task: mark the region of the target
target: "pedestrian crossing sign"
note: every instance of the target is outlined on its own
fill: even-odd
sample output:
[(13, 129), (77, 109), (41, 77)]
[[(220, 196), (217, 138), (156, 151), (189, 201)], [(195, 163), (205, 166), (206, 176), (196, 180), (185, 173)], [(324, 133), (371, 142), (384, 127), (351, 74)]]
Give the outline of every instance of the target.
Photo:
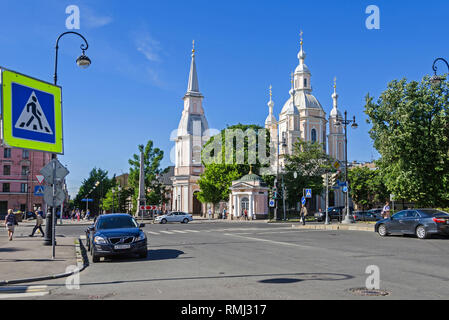
[(2, 142), (6, 146), (54, 153), (63, 154), (62, 110), (61, 87), (53, 85), (49, 83), (2, 68), (1, 73), (2, 99)]

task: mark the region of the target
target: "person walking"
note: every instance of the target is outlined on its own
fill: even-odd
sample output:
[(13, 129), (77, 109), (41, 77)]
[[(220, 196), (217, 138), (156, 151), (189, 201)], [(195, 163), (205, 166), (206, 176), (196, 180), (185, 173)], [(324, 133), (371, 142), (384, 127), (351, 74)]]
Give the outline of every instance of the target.
[(210, 221), (211, 219), (212, 212), (210, 208), (209, 208), (208, 213), (208, 217)]
[(226, 208), (224, 208), (223, 211), (222, 215), (222, 219), (226, 219)]
[(248, 219), (248, 213), (246, 208), (244, 211), (244, 216), (246, 222)]
[(17, 219), (12, 209), (9, 209), (8, 212), (7, 216), (5, 218), (5, 225), (8, 232), (9, 241), (12, 241), (15, 228), (16, 225), (18, 225)]
[(386, 219), (390, 217), (390, 208), (388, 200), (383, 208), (382, 212), (382, 216), (385, 220)]
[(304, 226), (305, 225), (305, 221), (307, 214), (308, 216), (308, 211), (306, 206), (304, 205), (302, 205), (300, 213), (301, 217), (301, 222)]
[(43, 218), (43, 214), (37, 211), (35, 212), (36, 216), (36, 224), (32, 231), (32, 232), (29, 236), (29, 237), (33, 237), (36, 231), (39, 230), (41, 234), (41, 237), (44, 237), (44, 232), (42, 228)]

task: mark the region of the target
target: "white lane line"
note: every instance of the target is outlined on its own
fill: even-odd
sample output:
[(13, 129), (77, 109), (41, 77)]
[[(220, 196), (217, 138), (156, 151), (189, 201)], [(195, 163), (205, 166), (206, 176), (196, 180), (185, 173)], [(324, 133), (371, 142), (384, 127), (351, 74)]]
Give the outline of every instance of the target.
[(155, 232), (147, 231), (148, 234), (157, 235), (159, 235), (159, 233)]
[(6, 299), (10, 298), (12, 299), (32, 297), (48, 295), (49, 294), (48, 290), (47, 292), (40, 292), (22, 293), (16, 293), (4, 294), (0, 294), (0, 299)]
[(184, 231), (197, 233), (201, 231), (193, 230), (187, 229), (185, 230)]
[(241, 236), (243, 235), (233, 234), (228, 233), (224, 235), (242, 238), (250, 240), (265, 242), (281, 245), (288, 246), (301, 247), (299, 248), (309, 249), (313, 250), (314, 248), (310, 246), (306, 246), (292, 243), (276, 241), (265, 239), (251, 237)]
[(161, 233), (170, 234), (175, 234), (173, 232), (167, 231), (160, 231)]
[(185, 233), (183, 234), (187, 233), (188, 233), (188, 232), (180, 230), (172, 230), (172, 232), (181, 233)]

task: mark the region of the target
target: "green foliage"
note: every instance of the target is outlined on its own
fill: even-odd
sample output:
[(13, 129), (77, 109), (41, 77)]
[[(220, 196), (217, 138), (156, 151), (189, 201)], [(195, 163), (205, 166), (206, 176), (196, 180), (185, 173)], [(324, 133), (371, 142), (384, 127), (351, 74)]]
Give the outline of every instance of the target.
[[(234, 181), (249, 173), (250, 167), (248, 159), (250, 158), (249, 152), (256, 149), (256, 163), (252, 165), (253, 172), (257, 173), (262, 166), (259, 160), (259, 142), (257, 136), (253, 135), (249, 135), (243, 139), (243, 148), (238, 148), (237, 140), (231, 141), (232, 145), (226, 145), (226, 130), (240, 130), (245, 134), (249, 130), (265, 130), (261, 127), (256, 125), (247, 125), (238, 124), (229, 127), (221, 131), (221, 133), (211, 138), (204, 146), (202, 152), (203, 165), (206, 167), (198, 182), (200, 187), (198, 198), (202, 203), (211, 203), (216, 204), (222, 201), (228, 201), (230, 192), (229, 189)], [(215, 150), (211, 150), (210, 146), (218, 140), (220, 146), (218, 154), (214, 154)], [(265, 145), (269, 145), (270, 137), (267, 131)], [(216, 162), (208, 162), (203, 159), (215, 158)], [(239, 158), (244, 159), (243, 164), (236, 164)], [(230, 157), (226, 159), (226, 152)], [(269, 155), (269, 149), (266, 154)], [(233, 163), (226, 163), (227, 161)]]
[(322, 175), (332, 170), (332, 160), (323, 150), (323, 146), (318, 143), (313, 143), (299, 139), (294, 145), (293, 152), (291, 155), (287, 155), (285, 167), (284, 181), (287, 191), (287, 201), (290, 206), (296, 205), (300, 200), (303, 195), (303, 189), (308, 188), (312, 189), (312, 194), (321, 194), (324, 188), (324, 181)]
[(370, 135), (374, 141), (374, 145), (382, 157), (378, 164), (382, 172), (387, 189), (399, 199), (407, 199), (414, 202), (419, 206), (449, 206), (448, 182), (449, 178), (449, 89), (447, 80), (436, 86), (431, 84), (428, 77), (419, 82), (413, 81), (408, 84), (405, 79), (389, 83), (387, 90), (383, 92), (377, 102), (373, 102), (374, 98), (367, 95), (366, 100), (365, 112), (369, 117), (368, 122), (372, 124)]
[[(77, 195), (71, 204), (71, 208), (77, 208), (82, 209), (86, 207), (86, 203), (81, 200), (87, 197), (94, 200), (93, 202), (89, 203), (89, 208), (92, 213), (99, 213), (101, 209), (101, 200), (105, 195), (115, 184), (115, 176), (111, 179), (108, 178), (108, 172), (104, 170), (95, 168), (91, 170), (88, 178), (83, 181), (81, 185)], [(95, 186), (98, 181), (100, 183), (96, 186)]]
[(366, 167), (356, 167), (348, 171), (348, 177), (350, 185), (350, 192), (352, 200), (359, 206), (365, 209), (372, 207), (379, 203), (382, 203), (389, 199), (389, 194), (383, 181), (383, 178), (380, 170), (372, 170)]
[(129, 204), (127, 199), (132, 196), (134, 192), (132, 188), (119, 188), (117, 185), (108, 191), (104, 198), (102, 202), (103, 207), (106, 212), (125, 213), (129, 213)]
[(138, 147), (139, 153), (134, 155), (128, 162), (130, 166), (128, 181), (133, 194), (133, 211), (135, 211), (137, 207), (137, 202), (139, 190), (140, 160), (140, 152), (143, 152), (143, 162), (145, 189), (147, 204), (158, 205), (166, 202), (165, 193), (165, 188), (159, 180), (158, 177), (163, 173), (167, 172), (168, 168), (164, 170), (160, 168), (160, 164), (163, 158), (164, 152), (158, 148), (153, 148), (153, 143), (150, 139), (146, 145), (139, 145)]

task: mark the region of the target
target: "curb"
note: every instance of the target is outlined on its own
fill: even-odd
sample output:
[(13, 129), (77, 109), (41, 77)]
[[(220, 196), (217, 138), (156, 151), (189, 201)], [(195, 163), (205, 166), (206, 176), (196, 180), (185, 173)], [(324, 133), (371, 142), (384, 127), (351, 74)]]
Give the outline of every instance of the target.
[(4, 286), (12, 284), (17, 284), (50, 280), (62, 278), (70, 276), (78, 272), (82, 272), (89, 264), (85, 248), (82, 243), (80, 238), (75, 240), (75, 251), (78, 270), (75, 270), (70, 272), (51, 275), (39, 277), (20, 279), (8, 280), (4, 280), (0, 281), (0, 286)]
[(355, 231), (359, 231), (374, 232), (374, 226), (370, 227), (355, 226), (347, 225), (304, 225), (306, 226), (300, 225), (301, 226), (296, 225), (292, 225), (292, 229), (299, 229), (320, 230), (342, 230)]

